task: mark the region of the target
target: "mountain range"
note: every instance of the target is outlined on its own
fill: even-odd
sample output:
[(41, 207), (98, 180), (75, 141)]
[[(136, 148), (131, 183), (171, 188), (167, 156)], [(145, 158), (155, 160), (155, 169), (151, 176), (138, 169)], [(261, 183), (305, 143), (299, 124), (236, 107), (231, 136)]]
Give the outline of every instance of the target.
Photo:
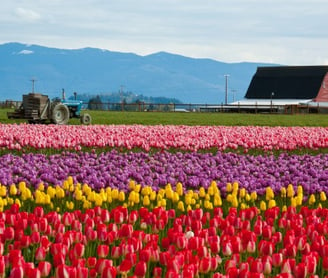
[(132, 53), (124, 53), (94, 48), (66, 49), (52, 48), (43, 46), (18, 43), (6, 43), (0, 45), (0, 100), (22, 100), (22, 95), (32, 91), (49, 95), (49, 97), (60, 97), (64, 88), (66, 96), (71, 96), (75, 92), (79, 94), (103, 95), (127, 91), (137, 95), (157, 97), (175, 98), (184, 103), (215, 104), (224, 103), (226, 91), (228, 94), (228, 102), (243, 98), (246, 92), (252, 77), (255, 73), (258, 66), (273, 65), (266, 63), (253, 63), (249, 62), (227, 63), (205, 58), (192, 58), (180, 55), (163, 52), (142, 56)]

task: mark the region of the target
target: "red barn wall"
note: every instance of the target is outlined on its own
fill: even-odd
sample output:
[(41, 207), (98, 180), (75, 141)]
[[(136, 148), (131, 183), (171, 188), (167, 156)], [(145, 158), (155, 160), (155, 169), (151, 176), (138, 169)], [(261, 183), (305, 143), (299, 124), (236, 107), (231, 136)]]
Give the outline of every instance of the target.
[(321, 85), (317, 96), (314, 100), (314, 101), (319, 102), (328, 102), (328, 72), (324, 77)]

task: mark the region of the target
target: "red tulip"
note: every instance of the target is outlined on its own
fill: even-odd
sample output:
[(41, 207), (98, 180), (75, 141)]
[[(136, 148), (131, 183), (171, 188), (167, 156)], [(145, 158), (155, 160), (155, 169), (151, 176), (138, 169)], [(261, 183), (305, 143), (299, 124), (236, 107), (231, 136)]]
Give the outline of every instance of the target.
[(201, 258), (201, 259), (199, 263), (199, 272), (202, 273), (208, 273), (211, 269), (211, 262), (210, 258), (206, 257), (205, 257)]
[(222, 254), (225, 256), (230, 256), (232, 253), (232, 245), (230, 241), (228, 242), (223, 243), (222, 250)]
[(57, 266), (55, 270), (55, 278), (70, 278), (69, 266), (68, 268), (68, 266), (64, 264), (61, 264)]
[(141, 251), (140, 249), (139, 256), (139, 260), (142, 261), (147, 262), (151, 259), (150, 258), (151, 253), (149, 249), (142, 249)]
[(122, 251), (120, 246), (112, 246), (111, 253), (111, 258), (116, 259), (120, 258), (122, 254)]
[[(95, 267), (97, 271), (97, 273), (101, 274), (104, 270), (104, 269), (108, 267), (112, 267), (113, 265), (113, 264), (112, 260), (106, 259), (98, 259)], [(116, 274), (116, 267), (115, 269), (115, 276)]]
[(40, 261), (41, 261), (45, 260), (46, 254), (47, 253), (44, 247), (41, 246), (37, 248), (35, 254), (35, 260)]
[(76, 258), (80, 258), (83, 257), (85, 251), (85, 247), (84, 244), (80, 243), (76, 243), (73, 248), (74, 255)]
[(38, 269), (39, 269), (41, 273), (41, 277), (48, 277), (49, 273), (50, 275), (51, 267), (52, 267), (50, 263), (46, 261), (40, 261), (38, 264)]
[(122, 275), (126, 275), (131, 269), (132, 268), (132, 264), (131, 261), (127, 260), (128, 259), (123, 259), (119, 266), (117, 268), (118, 272)]
[(41, 273), (39, 269), (37, 268), (31, 268), (27, 270), (25, 270), (25, 276), (27, 276), (27, 278), (41, 278)]
[(187, 245), (187, 238), (183, 235), (179, 235), (181, 236), (177, 236), (176, 241), (176, 245), (178, 249), (185, 249)]
[(302, 262), (295, 266), (294, 274), (293, 272), (295, 278), (306, 278), (307, 276), (307, 268), (305, 264), (305, 263), (302, 263)]
[(328, 269), (328, 256), (326, 256), (322, 258), (322, 266), (325, 271), (327, 271)]
[(262, 260), (260, 259), (262, 258), (258, 258), (256, 259), (251, 263), (250, 267), (250, 271), (256, 273), (262, 273), (264, 269)]
[(290, 259), (287, 259), (283, 260), (281, 268), (281, 272), (284, 273), (292, 273), (292, 264)]
[(31, 240), (31, 244), (38, 244), (40, 241), (40, 233), (37, 231), (33, 231), (31, 234), (30, 238)]
[(144, 277), (146, 275), (147, 269), (147, 265), (145, 261), (139, 261), (136, 265), (135, 267), (134, 274), (139, 277)]
[(15, 235), (15, 231), (13, 227), (6, 227), (4, 231), (4, 238), (6, 241), (10, 241), (14, 239)]
[(12, 268), (10, 272), (10, 277), (13, 278), (23, 278), (24, 276), (24, 270), (22, 266), (18, 266), (13, 268)]
[(4, 277), (5, 273), (6, 265), (5, 261), (5, 257), (1, 255), (0, 256), (0, 277)]

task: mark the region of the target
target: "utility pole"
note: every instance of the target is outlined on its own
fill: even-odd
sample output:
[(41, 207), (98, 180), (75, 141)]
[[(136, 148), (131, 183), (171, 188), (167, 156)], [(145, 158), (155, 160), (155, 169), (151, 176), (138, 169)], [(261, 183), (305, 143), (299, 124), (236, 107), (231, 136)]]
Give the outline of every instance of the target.
[(235, 100), (235, 93), (238, 91), (235, 89), (233, 89), (231, 90), (233, 98), (233, 103)]
[(224, 75), (225, 79), (225, 105), (227, 105), (228, 101), (228, 78), (230, 75), (228, 74), (226, 74)]
[(34, 78), (31, 79), (32, 85), (32, 93), (34, 93), (35, 83), (36, 79)]
[(124, 110), (123, 105), (123, 90), (124, 86), (122, 84), (120, 87), (120, 92), (121, 106), (121, 110), (123, 111)]

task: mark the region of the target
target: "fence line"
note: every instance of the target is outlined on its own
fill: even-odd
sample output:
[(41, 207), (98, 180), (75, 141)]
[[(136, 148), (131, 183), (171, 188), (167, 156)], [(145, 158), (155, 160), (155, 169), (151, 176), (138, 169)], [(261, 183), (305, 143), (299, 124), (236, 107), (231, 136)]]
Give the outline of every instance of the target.
[[(248, 105), (244, 104), (230, 104), (226, 105), (222, 104), (196, 104), (188, 103), (190, 104), (172, 103), (168, 104), (160, 103), (149, 103), (141, 102), (137, 103), (107, 102), (91, 103), (85, 102), (83, 105), (83, 109), (108, 111), (145, 112), (215, 112), (246, 113), (268, 113), (285, 114), (328, 113), (328, 106), (319, 103), (315, 106), (311, 105), (292, 105), (288, 104), (280, 105), (273, 103), (269, 105), (253, 104)], [(21, 105), (22, 101), (14, 101), (9, 100), (5, 101), (0, 101), (0, 108), (17, 108)]]

